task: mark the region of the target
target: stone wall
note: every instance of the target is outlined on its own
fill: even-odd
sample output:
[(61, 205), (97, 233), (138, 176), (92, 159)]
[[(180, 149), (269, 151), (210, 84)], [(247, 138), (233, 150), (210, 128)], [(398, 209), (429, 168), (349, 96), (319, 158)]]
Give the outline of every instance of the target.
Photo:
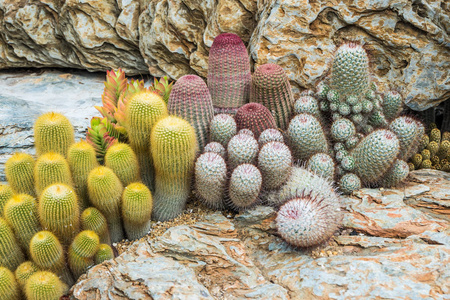
[(345, 40), (359, 40), (364, 42), (371, 56), (374, 75), (384, 88), (397, 89), (404, 95), (407, 103), (412, 109), (423, 110), (450, 98), (450, 3), (446, 0), (401, 0), (397, 1), (377, 0), (344, 1), (332, 0), (204, 0), (36, 0), (2, 0), (0, 4), (0, 68), (29, 67), (68, 67), (99, 71), (122, 67), (129, 75), (147, 73), (157, 76), (168, 75), (174, 79), (188, 73), (195, 73), (205, 77), (207, 73), (208, 50), (215, 36), (222, 32), (233, 32), (241, 36), (248, 47), (253, 65), (257, 66), (268, 62), (279, 64), (287, 71), (295, 92), (312, 87), (325, 75), (336, 45)]

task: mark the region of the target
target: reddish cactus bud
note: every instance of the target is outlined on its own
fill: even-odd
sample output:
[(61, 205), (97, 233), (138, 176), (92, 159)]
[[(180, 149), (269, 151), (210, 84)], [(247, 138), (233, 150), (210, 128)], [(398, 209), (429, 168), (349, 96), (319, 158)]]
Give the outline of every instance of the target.
[(276, 124), (274, 119), (269, 110), (265, 106), (258, 103), (248, 103), (238, 109), (235, 118), (238, 130), (246, 128), (251, 130), (254, 134), (256, 139), (258, 139), (260, 135), (265, 129), (272, 128), (276, 128)]

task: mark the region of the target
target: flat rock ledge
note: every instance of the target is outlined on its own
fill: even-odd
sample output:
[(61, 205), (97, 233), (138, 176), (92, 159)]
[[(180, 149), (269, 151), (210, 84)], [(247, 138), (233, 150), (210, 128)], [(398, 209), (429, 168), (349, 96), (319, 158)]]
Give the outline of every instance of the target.
[(314, 249), (296, 249), (288, 245), (276, 235), (274, 219), (277, 213), (271, 208), (261, 206), (232, 218), (219, 212), (207, 215), (205, 219), (192, 225), (182, 225), (170, 228), (160, 236), (153, 239), (145, 238), (135, 242), (117, 258), (91, 268), (70, 290), (71, 299), (296, 299), (449, 299), (450, 289), (450, 228), (450, 174), (438, 171), (420, 170), (412, 172), (403, 187), (396, 189), (364, 189), (344, 199), (346, 214), (343, 228), (329, 242)]

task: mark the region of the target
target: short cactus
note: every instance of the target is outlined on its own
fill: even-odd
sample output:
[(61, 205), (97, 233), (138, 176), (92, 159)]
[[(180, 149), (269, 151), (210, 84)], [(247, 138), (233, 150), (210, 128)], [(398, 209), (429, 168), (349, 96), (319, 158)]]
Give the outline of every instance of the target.
[(7, 268), (2, 266), (0, 266), (0, 296), (2, 300), (15, 300), (20, 299), (20, 288), (18, 283), (13, 272)]
[(349, 120), (345, 118), (339, 118), (332, 123), (331, 128), (331, 135), (333, 139), (340, 142), (344, 142), (356, 134), (356, 130), (355, 126), (352, 121)]
[(154, 163), (156, 175), (153, 211), (154, 220), (163, 221), (175, 218), (183, 211), (188, 197), (190, 193), (190, 187), (194, 166), (194, 161), (198, 150), (198, 146), (194, 129), (188, 122), (180, 118), (173, 116), (169, 116), (156, 123), (152, 131), (151, 138), (151, 152)]
[(228, 159), (228, 165), (230, 170), (232, 170), (241, 164), (246, 163), (255, 164), (258, 153), (258, 144), (254, 137), (244, 134), (235, 135), (229, 142), (227, 147)]
[(409, 168), (408, 163), (404, 161), (397, 158), (392, 166), (384, 176), (382, 180), (382, 186), (387, 187), (394, 187), (404, 180), (407, 176), (409, 172)]
[(9, 185), (5, 184), (0, 184), (0, 217), (4, 216), (3, 215), (3, 208), (8, 200), (12, 197), (14, 193), (12, 189)]
[(112, 242), (118, 242), (124, 238), (124, 234), (122, 226), (121, 213), (120, 207), (122, 192), (123, 194), (123, 186), (118, 178), (111, 169), (103, 166), (99, 166), (91, 171), (88, 177), (88, 190), (90, 199), (93, 205), (106, 217), (108, 224)]
[(61, 155), (54, 152), (49, 152), (40, 156), (36, 163), (34, 172), (35, 182), (35, 186), (38, 197), (45, 188), (52, 184), (57, 183), (62, 183), (73, 187), (73, 183), (71, 175), (69, 166), (65, 158)]
[(222, 156), (216, 153), (210, 152), (205, 152), (196, 160), (194, 171), (195, 189), (197, 197), (207, 206), (213, 209), (223, 209), (224, 207), (223, 199), (226, 191), (227, 181), (227, 166)]
[(262, 184), (262, 176), (260, 171), (254, 165), (248, 164), (241, 164), (234, 169), (231, 175), (229, 186), (229, 206), (237, 210), (243, 210), (248, 208), (254, 205), (258, 202)]
[(308, 113), (314, 115), (317, 119), (321, 120), (321, 112), (319, 108), (319, 103), (317, 99), (311, 96), (303, 96), (301, 97), (295, 101), (293, 108), (295, 114)]
[(101, 243), (111, 244), (111, 242), (108, 225), (106, 218), (103, 215), (98, 209), (93, 207), (89, 207), (83, 211), (80, 218), (81, 230), (91, 230), (95, 232), (99, 237)]
[(24, 260), (24, 256), (12, 229), (8, 224), (5, 219), (0, 217), (0, 265), (5, 267), (12, 271), (14, 271)]
[(90, 266), (94, 265), (94, 256), (98, 249), (100, 244), (98, 235), (94, 231), (86, 230), (79, 233), (75, 238), (69, 248), (68, 253), (68, 258), (69, 266), (75, 278), (78, 278), (81, 274), (85, 273)]
[(216, 142), (209, 142), (204, 148), (204, 152), (211, 152), (216, 153), (225, 159), (226, 155), (226, 151), (225, 149), (220, 143)]
[(433, 128), (430, 132), (429, 136), (430, 142), (437, 142), (435, 143), (440, 144), (441, 140), (441, 131), (437, 128)]
[(270, 128), (263, 131), (260, 135), (258, 141), (259, 146), (261, 147), (266, 143), (271, 141), (275, 141), (279, 142), (284, 143), (284, 138), (282, 134), (278, 129), (274, 129)]
[(283, 130), (287, 129), (293, 108), (294, 101), (289, 80), (284, 70), (279, 66), (275, 64), (265, 64), (256, 68), (256, 69), (252, 77), (252, 84), (250, 101), (262, 104), (269, 109), (275, 119), (277, 126)]
[(258, 156), (258, 167), (262, 175), (263, 181), (263, 187), (268, 190), (275, 189), (281, 186), (287, 179), (290, 175), (293, 162), (291, 151), (289, 149), (285, 144), (280, 142), (275, 141), (273, 142), (269, 142), (263, 145), (260, 150)]
[(239, 134), (244, 134), (248, 135), (252, 137), (255, 137), (255, 135), (250, 129), (244, 128), (242, 129), (241, 129), (236, 133)]
[(30, 261), (26, 261), (19, 265), (15, 271), (15, 277), (21, 289), (24, 291), (25, 285), (27, 281), (32, 275), (38, 271), (39, 271), (39, 268), (34, 262)]
[(126, 235), (129, 240), (135, 240), (143, 237), (151, 230), (151, 218), (153, 203), (152, 195), (149, 189), (142, 183), (132, 183), (125, 187), (122, 197), (122, 214)]
[(66, 293), (68, 287), (54, 273), (47, 271), (38, 271), (31, 276), (27, 281), (25, 287), (25, 292), (27, 300), (57, 300)]
[(207, 142), (209, 134), (209, 124), (214, 115), (213, 104), (209, 90), (203, 79), (196, 75), (186, 75), (179, 78), (174, 85), (171, 92), (168, 103), (168, 110), (170, 114), (175, 115), (188, 121), (194, 128), (196, 133), (199, 149), (202, 151)]
[(421, 138), (422, 137), (417, 136), (421, 133), (418, 127), (417, 123), (413, 118), (405, 116), (401, 116), (394, 119), (389, 125), (389, 129), (396, 134), (400, 142), (400, 149), (399, 158), (403, 160), (408, 160), (414, 153), (417, 148), (417, 145)]
[(236, 113), (235, 118), (238, 130), (244, 129), (248, 129), (252, 131), (256, 139), (258, 139), (261, 133), (265, 130), (269, 128), (276, 128), (277, 126), (273, 117), (271, 113), (264, 105), (257, 103), (248, 103), (239, 108)]
[(34, 185), (34, 174), (35, 160), (31, 155), (23, 153), (16, 153), (8, 159), (5, 165), (5, 172), (7, 180), (9, 184), (15, 193), (22, 194), (20, 193), (28, 194), (32, 196), (36, 196)]
[(437, 142), (433, 141), (432, 141), (428, 144), (427, 149), (429, 150), (431, 157), (432, 157), (436, 155), (438, 151), (440, 146)]
[(66, 157), (68, 149), (74, 142), (74, 130), (69, 120), (61, 114), (53, 112), (49, 112), (39, 116), (34, 125), (34, 134), (36, 151), (39, 156), (49, 152), (54, 152)]
[(114, 257), (114, 253), (111, 247), (107, 244), (100, 244), (97, 251), (94, 256), (94, 262), (96, 265), (101, 263), (107, 260), (113, 259)]
[(245, 46), (238, 35), (231, 33), (222, 33), (215, 38), (209, 52), (207, 84), (210, 91), (215, 111), (215, 113), (236, 113), (238, 108), (248, 102), (252, 77), (251, 78), (250, 60)]
[(140, 177), (140, 171), (137, 158), (135, 153), (129, 145), (124, 143), (116, 143), (109, 148), (106, 153), (105, 158), (105, 166), (113, 170), (122, 183), (123, 186), (127, 186), (129, 184), (133, 182), (139, 181)]
[(226, 148), (229, 141), (237, 132), (237, 125), (234, 119), (231, 115), (225, 114), (218, 114), (211, 120), (210, 127), (210, 141), (217, 142), (221, 144)]
[(314, 173), (323, 177), (330, 178), (331, 180), (334, 178), (336, 165), (331, 156), (325, 153), (316, 153), (309, 158), (306, 164), (307, 169)]
[(362, 186), (361, 181), (358, 176), (352, 173), (347, 173), (342, 176), (339, 181), (339, 188), (342, 193), (347, 194), (351, 194), (353, 191), (361, 189)]

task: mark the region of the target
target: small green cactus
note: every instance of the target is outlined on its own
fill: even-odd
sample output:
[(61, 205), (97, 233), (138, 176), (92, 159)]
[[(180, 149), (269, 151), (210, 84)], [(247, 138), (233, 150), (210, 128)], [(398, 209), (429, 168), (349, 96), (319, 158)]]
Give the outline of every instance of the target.
[(56, 274), (48, 271), (38, 271), (32, 275), (27, 281), (25, 287), (25, 292), (27, 300), (58, 300), (67, 292), (68, 286), (61, 281)]
[(425, 149), (420, 152), (422, 153), (420, 153), (423, 159), (421, 160), (430, 160), (431, 158), (431, 152), (427, 149)]
[(73, 187), (73, 183), (71, 175), (69, 166), (65, 158), (61, 155), (54, 152), (48, 152), (48, 153), (41, 155), (38, 159), (36, 163), (34, 172), (35, 182), (35, 186), (38, 197), (45, 188), (52, 184), (57, 183), (62, 183)]
[(415, 120), (410, 117), (405, 116), (401, 116), (394, 119), (389, 125), (389, 129), (396, 134), (400, 142), (400, 149), (399, 158), (403, 160), (408, 160), (412, 156), (414, 152), (411, 148), (415, 147), (417, 143), (420, 139), (417, 135), (420, 133), (419, 129)]
[(248, 164), (241, 164), (234, 169), (231, 175), (229, 186), (229, 204), (233, 209), (240, 210), (244, 210), (254, 205), (258, 202), (262, 184), (262, 176), (260, 171), (254, 165)]
[(30, 261), (26, 261), (19, 265), (15, 271), (15, 277), (17, 281), (17, 282), (22, 290), (25, 291), (25, 285), (27, 281), (32, 275), (38, 271), (39, 271), (39, 268), (34, 262)]
[(361, 189), (362, 186), (360, 178), (355, 174), (351, 173), (346, 173), (340, 178), (339, 183), (339, 188), (342, 193), (346, 194), (350, 194), (354, 191), (360, 189)]
[(293, 108), (295, 114), (308, 113), (312, 114), (313, 115), (319, 120), (323, 117), (321, 117), (321, 113), (317, 99), (311, 96), (303, 96), (301, 97), (295, 101)]
[(34, 134), (36, 151), (39, 156), (49, 152), (54, 152), (66, 157), (68, 149), (74, 142), (74, 130), (69, 120), (61, 114), (53, 112), (49, 112), (42, 115), (37, 119), (34, 125)]
[(110, 234), (109, 231), (108, 224), (106, 219), (103, 215), (98, 209), (93, 207), (89, 207), (83, 211), (80, 218), (81, 230), (91, 230), (97, 233), (100, 239), (100, 243), (111, 244)]
[(101, 263), (107, 260), (113, 259), (114, 257), (114, 253), (110, 245), (106, 244), (100, 244), (97, 251), (94, 256), (94, 261), (96, 265)]
[(440, 144), (441, 140), (441, 131), (437, 128), (433, 128), (430, 132), (429, 136), (430, 142), (437, 142), (435, 143)]
[(335, 175), (335, 171), (336, 165), (331, 156), (325, 153), (316, 153), (309, 158), (306, 164), (307, 169), (316, 174), (324, 177), (327, 178), (333, 179)]
[(69, 266), (75, 278), (78, 278), (81, 274), (85, 273), (88, 268), (94, 264), (94, 257), (100, 245), (98, 235), (94, 231), (86, 230), (79, 233), (75, 238), (69, 248), (68, 253), (68, 258)]
[(396, 186), (406, 178), (409, 172), (409, 168), (408, 163), (404, 161), (397, 158), (392, 166), (384, 176), (382, 180), (382, 186), (385, 187), (391, 188)]
[(432, 167), (432, 163), (431, 160), (427, 159), (426, 159), (424, 160), (423, 160), (420, 166), (421, 169), (430, 169)]
[(20, 288), (18, 283), (13, 272), (7, 268), (0, 265), (0, 299), (5, 300), (15, 300), (20, 299)]
[(293, 162), (292, 154), (288, 147), (284, 143), (273, 141), (275, 142), (269, 142), (264, 144), (261, 148), (258, 155), (258, 167), (262, 175), (263, 179), (263, 187), (269, 190), (279, 188), (287, 179), (290, 175)]
[(333, 139), (340, 142), (344, 142), (356, 134), (356, 130), (355, 126), (352, 121), (349, 120), (345, 118), (339, 118), (332, 123), (331, 128), (331, 135)]
[(428, 144), (427, 148), (430, 152), (431, 157), (435, 156), (437, 153), (439, 149), (439, 144), (437, 142), (433, 141), (432, 141)]
[(8, 159), (5, 165), (5, 172), (7, 180), (9, 184), (15, 193), (22, 194), (20, 193), (28, 194), (32, 196), (36, 196), (34, 185), (34, 174), (35, 160), (31, 155), (23, 153), (16, 153)]
[(5, 219), (0, 217), (0, 266), (3, 266), (13, 271), (24, 261), (24, 256), (12, 229), (8, 224)]
[(133, 182), (140, 181), (140, 171), (136, 155), (132, 149), (128, 144), (122, 143), (116, 143), (109, 148), (106, 153), (105, 158), (105, 166), (113, 170), (122, 183), (123, 186), (126, 186)]
[(219, 143), (226, 148), (229, 141), (236, 134), (237, 130), (237, 125), (234, 119), (231, 115), (225, 114), (219, 114), (214, 116), (210, 124), (210, 141), (218, 142)]
[(134, 240), (139, 239), (146, 235), (151, 229), (151, 218), (153, 203), (152, 193), (144, 184), (136, 182), (138, 183), (132, 183), (125, 187), (122, 197), (122, 214), (126, 235), (129, 240)]
[(394, 91), (390, 91), (383, 95), (383, 111), (386, 118), (386, 119), (391, 120), (395, 118), (395, 117), (399, 115), (403, 108), (403, 100), (401, 96), (398, 92)]

